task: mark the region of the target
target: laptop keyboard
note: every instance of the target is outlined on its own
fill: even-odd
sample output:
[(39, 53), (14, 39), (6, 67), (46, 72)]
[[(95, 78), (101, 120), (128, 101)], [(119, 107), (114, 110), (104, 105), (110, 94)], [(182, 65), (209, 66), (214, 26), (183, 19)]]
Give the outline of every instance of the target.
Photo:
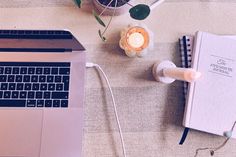
[(57, 108), (62, 107), (68, 107), (69, 90), (70, 70), (70, 62), (0, 62), (0, 107), (53, 107)]
[(0, 40), (1, 38), (5, 39), (8, 38), (17, 39), (72, 39), (73, 37), (71, 33), (67, 31), (53, 30), (0, 30)]

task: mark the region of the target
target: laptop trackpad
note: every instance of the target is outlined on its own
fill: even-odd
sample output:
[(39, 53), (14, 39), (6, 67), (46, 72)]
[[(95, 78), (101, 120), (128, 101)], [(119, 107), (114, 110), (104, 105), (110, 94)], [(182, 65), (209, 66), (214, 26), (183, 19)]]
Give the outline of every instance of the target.
[(0, 112), (0, 157), (5, 156), (10, 156), (19, 157), (17, 156), (26, 157), (38, 157), (39, 155), (41, 134), (42, 128), (42, 119), (43, 111), (41, 110), (33, 110), (29, 109), (25, 110), (9, 110), (1, 109)]
[(72, 109), (70, 108), (66, 108), (68, 109), (63, 109), (45, 110), (44, 113), (43, 131), (42, 135), (41, 156), (44, 157), (80, 157), (81, 155), (82, 139), (82, 130), (83, 112), (81, 108), (76, 108)]

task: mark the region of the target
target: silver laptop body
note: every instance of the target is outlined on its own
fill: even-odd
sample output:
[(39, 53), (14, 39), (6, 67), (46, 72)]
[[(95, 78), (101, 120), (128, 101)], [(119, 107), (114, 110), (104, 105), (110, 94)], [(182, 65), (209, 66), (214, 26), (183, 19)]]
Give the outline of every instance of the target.
[[(83, 110), (84, 96), (85, 60), (85, 52), (83, 47), (73, 36), (69, 31), (48, 31), (0, 30), (0, 109), (0, 157), (81, 157), (82, 143)], [(69, 67), (70, 71), (67, 73), (62, 71), (69, 68), (60, 67), (69, 63)], [(69, 78), (68, 85), (63, 84), (64, 78)], [(39, 89), (44, 87), (40, 84), (46, 84), (46, 88), (43, 90)], [(30, 74), (24, 72), (25, 67)], [(31, 76), (29, 81), (25, 75)], [(10, 68), (13, 73), (8, 73)], [(23, 88), (17, 88), (24, 84)], [(30, 85), (32, 87), (25, 91)], [(22, 69), (24, 74), (20, 74)], [(18, 79), (22, 76), (22, 80)], [(1, 68), (4, 68), (1, 73)], [(65, 92), (68, 95), (64, 96)]]

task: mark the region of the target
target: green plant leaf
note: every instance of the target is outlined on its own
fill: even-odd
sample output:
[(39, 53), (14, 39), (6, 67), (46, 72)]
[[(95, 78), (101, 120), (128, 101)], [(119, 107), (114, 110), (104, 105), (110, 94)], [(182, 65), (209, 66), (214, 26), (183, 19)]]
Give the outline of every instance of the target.
[(98, 32), (99, 36), (102, 40), (104, 43), (106, 40), (106, 39), (102, 34), (100, 29)]
[(130, 16), (134, 19), (139, 20), (143, 20), (149, 16), (150, 12), (150, 7), (147, 5), (143, 4), (139, 4), (133, 7), (129, 10)]
[(81, 0), (75, 0), (75, 1), (79, 8), (81, 8)]
[(98, 23), (104, 27), (106, 27), (105, 23), (104, 23), (97, 13), (93, 10), (93, 14)]

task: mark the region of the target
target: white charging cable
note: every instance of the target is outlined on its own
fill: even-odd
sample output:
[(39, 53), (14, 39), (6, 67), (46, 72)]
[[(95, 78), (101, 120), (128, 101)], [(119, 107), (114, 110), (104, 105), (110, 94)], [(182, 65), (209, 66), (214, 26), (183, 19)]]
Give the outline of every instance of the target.
[(101, 67), (97, 64), (96, 64), (89, 62), (90, 63), (86, 63), (86, 68), (90, 68), (94, 67), (98, 69), (103, 75), (105, 79), (108, 86), (109, 90), (110, 91), (113, 104), (114, 111), (116, 119), (116, 120), (118, 127), (121, 141), (123, 152), (123, 156), (126, 157), (127, 157), (126, 152), (124, 141), (123, 135), (119, 119), (116, 105), (112, 89), (111, 88), (110, 82), (109, 81), (105, 73)]

